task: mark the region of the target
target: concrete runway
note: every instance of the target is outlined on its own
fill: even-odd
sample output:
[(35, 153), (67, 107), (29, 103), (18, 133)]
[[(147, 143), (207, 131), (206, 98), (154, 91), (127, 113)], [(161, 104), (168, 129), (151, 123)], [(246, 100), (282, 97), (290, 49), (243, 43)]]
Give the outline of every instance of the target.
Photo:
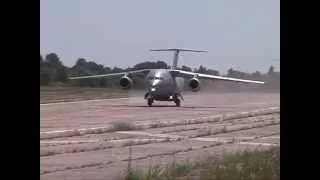
[[(177, 124), (148, 128), (125, 131), (107, 131), (73, 134), (69, 136), (68, 133), (59, 137), (48, 139), (44, 138), (40, 140), (40, 175), (41, 179), (118, 179), (127, 166), (127, 161), (129, 152), (128, 147), (132, 148), (133, 167), (147, 167), (151, 162), (159, 164), (169, 163), (174, 157), (176, 161), (182, 161), (186, 159), (199, 159), (199, 156), (214, 153), (241, 151), (247, 148), (265, 148), (275, 145), (280, 145), (280, 112), (261, 115), (254, 117), (236, 118), (220, 121), (206, 121), (215, 115), (252, 111), (260, 109), (280, 106), (280, 93), (200, 93), (193, 95), (186, 95), (180, 107), (175, 107), (174, 102), (155, 102), (153, 107), (148, 107), (143, 97), (139, 97), (105, 100), (99, 100), (41, 105), (40, 133), (55, 133), (92, 128), (101, 128), (113, 125), (120, 122), (135, 125), (154, 124), (166, 122), (178, 122)], [(186, 125), (182, 123), (189, 120), (199, 122)]]

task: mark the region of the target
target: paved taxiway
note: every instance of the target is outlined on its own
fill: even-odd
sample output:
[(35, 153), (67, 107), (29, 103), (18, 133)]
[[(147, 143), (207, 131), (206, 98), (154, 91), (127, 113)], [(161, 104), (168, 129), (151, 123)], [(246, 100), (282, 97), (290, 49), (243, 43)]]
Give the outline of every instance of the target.
[(169, 163), (174, 157), (176, 161), (188, 159), (198, 159), (194, 157), (211, 153), (220, 153), (224, 151), (237, 151), (252, 147), (266, 148), (280, 143), (280, 113), (261, 115), (256, 117), (236, 118), (227, 121), (207, 122), (200, 120), (219, 114), (253, 111), (259, 109), (274, 107), (280, 107), (280, 93), (216, 93), (210, 94), (200, 93), (196, 95), (187, 95), (181, 107), (175, 107), (173, 102), (155, 102), (153, 107), (148, 107), (142, 97), (137, 97), (107, 100), (99, 100), (41, 105), (40, 133), (60, 132), (77, 129), (100, 128), (119, 122), (124, 122), (130, 124), (141, 124), (160, 123), (166, 121), (183, 121), (187, 119), (199, 120), (199, 123), (186, 125), (175, 125), (164, 127), (141, 129), (133, 131), (121, 131), (97, 133), (79, 134), (71, 136), (66, 135), (61, 137), (40, 140), (40, 173), (41, 179), (113, 179), (118, 177), (127, 166), (128, 152), (128, 147), (132, 148), (133, 167), (146, 167), (150, 162), (162, 164)]
[(109, 123), (118, 122), (157, 121), (175, 119), (194, 118), (225, 112), (230, 112), (240, 110), (248, 110), (263, 107), (269, 107), (279, 105), (279, 94), (261, 93), (239, 93), (211, 94), (199, 93), (199, 95), (190, 95), (185, 97), (181, 107), (175, 107), (174, 102), (162, 102), (156, 101), (153, 105), (154, 107), (148, 108), (146, 102), (142, 97), (122, 98), (118, 99), (94, 100), (75, 102), (57, 103), (40, 105), (40, 132), (45, 131), (62, 130), (76, 128), (84, 128), (104, 126)]

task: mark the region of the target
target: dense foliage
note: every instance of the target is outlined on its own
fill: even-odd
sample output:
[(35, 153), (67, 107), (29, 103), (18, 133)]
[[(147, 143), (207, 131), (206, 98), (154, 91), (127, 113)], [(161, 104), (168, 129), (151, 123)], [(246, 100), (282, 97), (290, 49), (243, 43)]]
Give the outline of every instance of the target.
[[(137, 64), (132, 67), (124, 68), (126, 69), (115, 67), (110, 67), (95, 63), (95, 62), (87, 60), (83, 58), (79, 58), (76, 62), (72, 67), (68, 67), (63, 64), (58, 55), (54, 53), (50, 53), (43, 57), (40, 53), (40, 85), (49, 85), (57, 83), (69, 84), (70, 82), (68, 79), (69, 76), (94, 75), (98, 74), (113, 73), (121, 72), (131, 70), (148, 69), (167, 68), (171, 67), (162, 61), (157, 61), (153, 62), (149, 61), (142, 62)], [(274, 71), (274, 67), (270, 65), (270, 67), (266, 73), (262, 73), (258, 71), (251, 73), (247, 73), (237, 70), (230, 68), (225, 76), (239, 78), (243, 78), (255, 80), (262, 80), (268, 82), (269, 85), (273, 85), (279, 88), (280, 84), (280, 73)], [(79, 80), (72, 84), (79, 86), (102, 87), (106, 87), (114, 85), (115, 80), (99, 79), (86, 79), (84, 80)], [(202, 65), (198, 68), (193, 69), (189, 67), (183, 65), (177, 69), (215, 75), (222, 75), (216, 70), (208, 69)], [(136, 78), (138, 79), (133, 80), (138, 87), (143, 84), (142, 79)]]

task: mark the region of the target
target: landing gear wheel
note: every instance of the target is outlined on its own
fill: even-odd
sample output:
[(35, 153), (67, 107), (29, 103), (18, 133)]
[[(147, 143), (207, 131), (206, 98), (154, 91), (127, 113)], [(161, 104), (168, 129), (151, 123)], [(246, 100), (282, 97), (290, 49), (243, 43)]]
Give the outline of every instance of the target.
[(148, 105), (151, 106), (152, 106), (153, 100), (154, 99), (149, 98), (148, 101)]
[(180, 101), (181, 100), (177, 99), (174, 101), (177, 107), (180, 107)]
[(147, 92), (144, 97), (144, 99), (148, 99), (147, 98), (149, 94), (149, 92)]

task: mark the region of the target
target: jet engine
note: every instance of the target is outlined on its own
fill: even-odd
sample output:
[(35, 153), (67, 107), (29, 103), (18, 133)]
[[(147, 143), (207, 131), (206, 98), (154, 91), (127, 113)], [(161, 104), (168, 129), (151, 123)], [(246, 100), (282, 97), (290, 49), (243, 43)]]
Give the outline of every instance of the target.
[(120, 82), (119, 83), (121, 88), (126, 89), (128, 89), (132, 87), (133, 82), (131, 78), (127, 76), (124, 76), (120, 78)]
[(191, 79), (190, 79), (188, 83), (188, 87), (194, 92), (195, 92), (200, 90), (200, 82), (198, 78), (193, 78)]

